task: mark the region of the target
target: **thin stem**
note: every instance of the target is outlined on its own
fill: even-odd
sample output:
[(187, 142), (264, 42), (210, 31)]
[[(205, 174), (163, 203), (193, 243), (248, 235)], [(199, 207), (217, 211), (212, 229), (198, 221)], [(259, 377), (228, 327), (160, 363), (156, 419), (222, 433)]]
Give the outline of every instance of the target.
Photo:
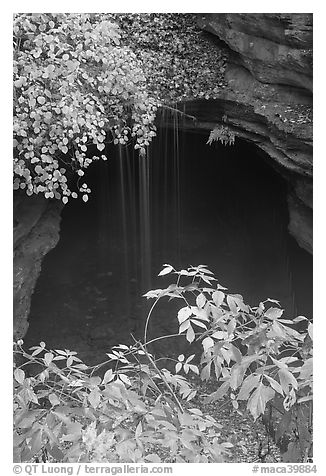
[(169, 334), (171, 335), (166, 335), (155, 338), (147, 342), (147, 346), (148, 345), (152, 343), (160, 340), (165, 339), (172, 337), (183, 336), (183, 334)]
[(157, 297), (150, 310), (147, 316), (146, 323), (145, 322), (144, 339), (144, 346), (146, 350), (147, 342), (147, 334), (149, 322), (151, 315), (153, 310), (160, 298), (161, 297)]
[(166, 379), (166, 378), (159, 368), (157, 366), (155, 362), (151, 357), (144, 346), (139, 342), (139, 344), (142, 349), (145, 353), (149, 361), (160, 376), (162, 380), (168, 389), (178, 407), (183, 414), (184, 412), (183, 407), (182, 407), (180, 402), (179, 401), (170, 385)]

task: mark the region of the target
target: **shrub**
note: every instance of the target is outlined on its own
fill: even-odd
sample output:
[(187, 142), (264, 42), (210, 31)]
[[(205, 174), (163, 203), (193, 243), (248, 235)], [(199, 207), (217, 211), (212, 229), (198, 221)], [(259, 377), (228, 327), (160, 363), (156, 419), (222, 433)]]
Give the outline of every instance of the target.
[[(192, 392), (186, 380), (179, 376), (174, 376), (165, 369), (159, 370), (151, 356), (139, 343), (132, 347), (121, 345), (114, 347), (108, 355), (109, 359), (104, 364), (115, 364), (114, 368), (109, 368), (102, 377), (94, 375), (98, 368), (90, 368), (81, 362), (74, 352), (60, 350), (48, 351), (43, 342), (31, 349), (32, 353), (25, 353), (19, 341), (14, 352), (28, 360), (14, 369), (14, 462), (40, 461), (71, 462), (159, 462), (163, 461), (178, 462), (221, 462), (229, 444), (219, 443), (217, 430), (221, 427), (212, 417), (203, 415), (200, 410), (193, 408), (184, 409), (179, 399), (189, 397)], [(39, 371), (30, 376), (25, 375), (24, 367), (39, 366)], [(145, 355), (148, 359), (148, 364), (140, 364), (139, 357)], [(131, 362), (130, 357), (135, 357), (135, 363)]]
[[(269, 298), (255, 307), (247, 306), (240, 294), (227, 294), (226, 288), (217, 283), (212, 272), (203, 265), (177, 271), (170, 265), (165, 264), (159, 276), (174, 274), (177, 280), (164, 289), (150, 290), (145, 296), (154, 301), (145, 323), (144, 340), (131, 346), (121, 344), (113, 348), (107, 355), (109, 359), (100, 365), (91, 368), (82, 363), (75, 353), (67, 350), (48, 351), (43, 343), (30, 349), (32, 353), (25, 352), (20, 341), (14, 351), (26, 360), (14, 369), (14, 430), (15, 462), (30, 461), (42, 452), (58, 461), (160, 462), (221, 462), (230, 445), (219, 441), (217, 430), (221, 427), (212, 417), (203, 415), (199, 409), (189, 407), (196, 393), (187, 377), (192, 373), (207, 381), (216, 382), (216, 390), (204, 400), (212, 403), (228, 396), (236, 412), (249, 411), (255, 421), (276, 410), (282, 415), (274, 432), (277, 442), (289, 436), (285, 461), (307, 461), (311, 454), (312, 352), (312, 325), (303, 315), (290, 320), (284, 317), (278, 301)], [(180, 300), (184, 305), (178, 311), (179, 336), (191, 344), (197, 343), (194, 352), (187, 357), (182, 354), (175, 361), (175, 372), (159, 367), (148, 348), (164, 335), (148, 341), (148, 326), (156, 305), (164, 297)], [(293, 328), (298, 323), (306, 323), (307, 330), (299, 332)], [(35, 368), (33, 375), (28, 377), (23, 369), (31, 365)]]
[[(120, 31), (117, 25), (109, 21), (101, 14), (43, 14), (16, 14), (14, 21), (14, 189), (24, 189), (28, 195), (42, 193), (47, 198), (55, 198), (67, 203), (70, 197), (76, 198), (80, 192), (86, 202), (90, 191), (86, 183), (81, 184), (79, 179), (77, 191), (70, 190), (67, 177), (68, 170), (72, 170), (82, 177), (86, 168), (95, 160), (108, 158), (104, 155), (105, 143), (124, 144), (135, 139), (135, 147), (143, 156), (155, 133), (154, 121), (157, 108), (155, 102), (147, 93), (147, 86), (140, 62), (129, 48), (120, 43)], [(89, 146), (97, 147), (98, 155), (90, 155)]]
[[(212, 272), (202, 265), (177, 271), (170, 265), (165, 265), (160, 275), (175, 274), (178, 281), (164, 289), (152, 290), (145, 295), (149, 298), (155, 298), (155, 303), (166, 295), (170, 299), (181, 298), (185, 305), (178, 311), (179, 334), (184, 335), (188, 343), (199, 342), (203, 349), (200, 358), (201, 380), (215, 380), (218, 388), (207, 398), (207, 402), (214, 402), (226, 396), (230, 397), (234, 409), (240, 411), (241, 402), (246, 402), (246, 408), (255, 420), (266, 416), (267, 406), (270, 415), (274, 409), (281, 415), (273, 432), (277, 442), (287, 438), (290, 442), (284, 457), (286, 461), (307, 461), (312, 450), (312, 325), (305, 316), (298, 316), (292, 319), (284, 318), (278, 301), (269, 298), (255, 307), (247, 306), (240, 294), (227, 294), (225, 288), (216, 282)], [(183, 370), (186, 374), (192, 370), (189, 360), (182, 355), (175, 367), (176, 373)], [(306, 323), (306, 330), (298, 332), (294, 327), (300, 323)], [(179, 284), (186, 279), (190, 281), (185, 284)]]

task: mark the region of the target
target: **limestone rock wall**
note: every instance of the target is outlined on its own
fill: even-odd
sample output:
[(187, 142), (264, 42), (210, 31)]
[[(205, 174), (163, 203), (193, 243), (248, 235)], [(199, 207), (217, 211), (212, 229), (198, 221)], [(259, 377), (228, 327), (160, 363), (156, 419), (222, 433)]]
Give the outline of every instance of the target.
[(225, 47), (229, 57), (225, 77), (227, 84), (214, 100), (189, 101), (184, 104), (186, 113), (196, 117), (197, 121), (189, 120), (187, 127), (195, 130), (199, 128), (211, 130), (218, 124), (226, 126), (237, 136), (254, 143), (268, 155), (288, 182), (289, 186), (289, 230), (300, 245), (308, 251), (312, 253), (312, 61), (312, 14), (226, 14), (198, 14), (198, 22), (201, 28), (211, 34), (212, 43), (216, 37), (220, 41), (215, 47)]
[(13, 281), (14, 289), (13, 293), (14, 301), (14, 340), (24, 337), (28, 327), (28, 318), (31, 300), (35, 285), (41, 269), (41, 262), (44, 257), (57, 243), (59, 239), (60, 215), (62, 204), (57, 200), (47, 200), (40, 196), (36, 196), (28, 197), (25, 193), (14, 192), (14, 250)]
[(201, 27), (222, 39), (236, 55), (233, 55), (234, 61), (243, 66), (259, 81), (263, 83), (291, 86), (312, 91), (312, 14), (293, 13), (269, 14), (260, 13), (226, 14), (205, 14), (199, 18)]

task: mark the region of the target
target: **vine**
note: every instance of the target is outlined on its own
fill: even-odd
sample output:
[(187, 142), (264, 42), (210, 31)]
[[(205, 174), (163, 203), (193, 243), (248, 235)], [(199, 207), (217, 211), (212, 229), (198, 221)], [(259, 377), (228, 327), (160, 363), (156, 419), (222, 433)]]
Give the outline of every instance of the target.
[[(133, 140), (136, 148), (142, 156), (146, 154), (146, 148), (156, 134), (154, 123), (157, 107), (155, 100), (148, 95), (146, 80), (140, 63), (130, 48), (121, 44), (119, 27), (100, 14), (16, 14), (14, 21), (14, 189), (24, 189), (28, 195), (42, 193), (47, 198), (61, 199), (65, 203), (81, 194), (84, 201), (87, 201), (90, 190), (87, 184), (78, 182), (78, 190), (71, 190), (67, 176), (69, 170), (76, 172), (80, 178), (84, 176), (85, 170), (94, 160), (107, 160), (105, 149), (108, 142), (124, 145)], [(91, 153), (95, 146), (97, 154)]]

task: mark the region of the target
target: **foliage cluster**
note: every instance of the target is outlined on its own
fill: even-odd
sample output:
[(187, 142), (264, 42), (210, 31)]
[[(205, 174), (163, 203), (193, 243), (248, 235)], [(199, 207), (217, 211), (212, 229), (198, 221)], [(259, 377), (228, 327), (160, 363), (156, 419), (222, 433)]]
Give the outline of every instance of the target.
[(234, 145), (235, 139), (235, 134), (229, 128), (229, 127), (222, 125), (217, 125), (210, 133), (209, 138), (207, 142), (207, 144), (211, 145), (214, 141), (220, 142), (224, 145)]
[[(178, 399), (177, 394), (189, 399), (192, 392), (186, 380), (180, 376), (171, 374), (167, 369), (158, 369), (151, 355), (139, 344), (129, 347), (120, 344), (112, 349), (105, 364), (116, 364), (105, 372), (103, 377), (94, 375), (98, 368), (89, 368), (76, 357), (76, 353), (65, 350), (48, 351), (43, 342), (31, 349), (31, 354), (25, 352), (20, 341), (16, 346), (16, 352), (28, 360), (14, 371), (14, 461), (21, 462), (52, 459), (57, 462), (161, 462), (163, 456), (165, 461), (178, 462), (221, 462), (229, 444), (219, 444), (217, 433), (219, 426), (212, 417), (203, 415), (197, 408), (189, 408), (185, 412)], [(31, 364), (41, 370), (33, 376), (27, 376), (23, 368)], [(141, 364), (139, 359), (147, 356), (147, 363)]]
[[(132, 141), (141, 155), (145, 155), (147, 147), (156, 133), (154, 122), (158, 105), (199, 98), (213, 99), (224, 86), (225, 54), (209, 42), (196, 25), (196, 20), (192, 14), (43, 14), (17, 14), (14, 18), (14, 190), (23, 189), (29, 195), (42, 193), (46, 198), (61, 199), (64, 204), (80, 195), (86, 202), (91, 191), (84, 179), (85, 169), (95, 160), (107, 160), (106, 144), (111, 143), (124, 145)], [(72, 190), (69, 178), (71, 170), (78, 175), (77, 188)]]
[(164, 13), (142, 13), (140, 14), (111, 14), (110, 18), (120, 26), (123, 41), (132, 48), (142, 64), (151, 94), (163, 103), (175, 103), (199, 98), (212, 99), (216, 97), (225, 86), (224, 75), (226, 64), (226, 55), (223, 50), (207, 39), (206, 35), (197, 25), (196, 14)]
[[(217, 402), (223, 398), (230, 398), (235, 412), (249, 411), (255, 421), (259, 418), (265, 418), (267, 410), (276, 409), (282, 416), (277, 428), (275, 438), (280, 441), (286, 434), (292, 433), (285, 460), (293, 462), (307, 460), (311, 452), (312, 356), (312, 324), (303, 316), (286, 320), (278, 302), (269, 298), (255, 307), (247, 306), (240, 294), (229, 294), (215, 279), (212, 272), (203, 265), (177, 271), (170, 265), (165, 265), (159, 275), (163, 276), (173, 273), (178, 279), (166, 288), (149, 291), (145, 296), (155, 300), (146, 319), (143, 343), (137, 342), (132, 346), (118, 345), (107, 354), (109, 360), (91, 369), (78, 359), (74, 352), (64, 350), (47, 351), (44, 343), (32, 348), (32, 354), (25, 352), (19, 342), (15, 350), (27, 360), (15, 368), (14, 419), (15, 461), (29, 461), (43, 451), (51, 455), (57, 461), (122, 461), (219, 462), (227, 451), (228, 443), (219, 442), (218, 435), (219, 425), (209, 416), (204, 416), (198, 408), (189, 408), (196, 393), (187, 377), (191, 374), (199, 375), (201, 379), (215, 382), (216, 390), (206, 398), (206, 402)], [(188, 356), (179, 355), (175, 362), (174, 372), (159, 367), (149, 349), (152, 344), (163, 336), (147, 341), (148, 327), (155, 305), (164, 297), (180, 300), (181, 306), (177, 314), (180, 338), (184, 337), (189, 344), (198, 343), (201, 350)], [(40, 371), (29, 377), (23, 370), (31, 364), (40, 366)], [(101, 378), (97, 374), (104, 365), (111, 365)], [(305, 330), (299, 332), (293, 328), (298, 323), (305, 325)]]
[(78, 191), (70, 190), (67, 177), (67, 168), (75, 170), (81, 179), (85, 170), (94, 160), (106, 159), (104, 152), (106, 142), (112, 141), (116, 144), (127, 144), (133, 137), (136, 149), (144, 156), (146, 148), (155, 135), (154, 121), (157, 108), (154, 100), (148, 95), (146, 81), (141, 64), (129, 47), (122, 44), (119, 27), (101, 14), (16, 14), (14, 21), (14, 189), (25, 189), (28, 195), (42, 193), (47, 198), (55, 198), (67, 203), (70, 197), (76, 198), (80, 192), (86, 202), (90, 191), (86, 183), (78, 184)]

